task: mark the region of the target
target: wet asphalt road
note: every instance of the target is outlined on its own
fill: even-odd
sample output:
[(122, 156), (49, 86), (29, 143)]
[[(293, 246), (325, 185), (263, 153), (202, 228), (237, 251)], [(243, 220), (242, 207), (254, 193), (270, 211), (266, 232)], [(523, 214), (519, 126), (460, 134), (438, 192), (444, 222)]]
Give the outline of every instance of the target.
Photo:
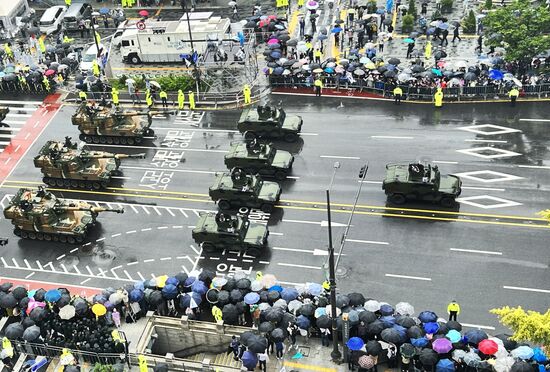
[[(205, 267), (226, 275), (240, 269), (275, 274), (282, 282), (295, 283), (324, 280), (327, 236), (324, 196), (332, 175), (334, 162), (340, 162), (332, 187), (334, 245), (337, 250), (359, 185), (358, 170), (368, 161), (369, 168), (339, 265), (338, 284), (342, 292), (361, 291), (367, 296), (392, 303), (408, 300), (419, 310), (430, 308), (443, 314), (447, 303), (454, 298), (462, 304), (462, 322), (498, 328), (498, 322), (487, 310), (506, 304), (542, 311), (549, 307), (550, 274), (547, 247), (548, 227), (535, 212), (548, 208), (550, 175), (548, 122), (525, 119), (546, 119), (547, 104), (521, 104), (516, 109), (504, 104), (468, 105), (448, 105), (438, 111), (429, 105), (395, 105), (376, 101), (362, 101), (338, 100), (274, 96), (273, 101), (287, 107), (287, 114), (299, 114), (304, 118), (303, 135), (296, 144), (278, 143), (279, 147), (296, 154), (292, 177), (284, 181), (281, 207), (270, 216), (254, 213), (253, 218), (269, 219), (269, 247), (261, 257), (244, 257), (230, 251), (210, 256), (204, 255), (192, 240), (190, 231), (200, 211), (216, 209), (206, 194), (216, 172), (224, 169), (223, 157), (231, 141), (241, 138), (234, 127), (239, 112), (182, 113), (168, 119), (155, 119), (153, 125), (158, 137), (137, 148), (119, 146), (105, 147), (107, 151), (127, 153), (146, 152), (146, 159), (123, 160), (124, 179), (103, 192), (55, 192), (65, 197), (85, 199), (113, 207), (124, 206), (125, 215), (103, 213), (88, 244), (81, 247), (19, 240), (12, 235), (10, 222), (0, 221), (0, 236), (11, 236), (8, 246), (0, 248), (5, 276), (98, 287), (184, 270)], [(387, 205), (381, 186), (386, 163), (426, 160), (438, 165), (442, 173), (461, 174), (464, 187), (458, 208), (449, 211), (431, 204), (409, 204), (403, 208)], [(10, 194), (23, 185), (37, 186), (41, 180), (38, 170), (33, 167), (32, 158), (47, 139), (78, 136), (77, 128), (69, 123), (74, 106), (64, 106), (33, 145), (2, 187), (2, 206), (6, 205)]]

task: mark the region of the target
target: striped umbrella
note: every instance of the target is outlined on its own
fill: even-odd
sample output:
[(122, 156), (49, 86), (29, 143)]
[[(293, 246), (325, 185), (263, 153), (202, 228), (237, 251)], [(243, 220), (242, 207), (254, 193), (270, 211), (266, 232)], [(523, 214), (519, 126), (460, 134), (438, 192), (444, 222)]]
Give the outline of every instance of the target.
[(369, 369), (373, 367), (374, 365), (374, 361), (372, 357), (373, 356), (366, 355), (362, 355), (358, 360), (358, 365), (362, 368)]

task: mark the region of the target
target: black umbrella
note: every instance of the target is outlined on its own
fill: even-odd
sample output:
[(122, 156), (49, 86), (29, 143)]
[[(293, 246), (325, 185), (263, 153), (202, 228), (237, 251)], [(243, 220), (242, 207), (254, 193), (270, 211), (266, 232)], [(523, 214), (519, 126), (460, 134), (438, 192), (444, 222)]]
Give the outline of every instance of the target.
[(462, 326), (459, 322), (452, 320), (451, 320), (446, 323), (446, 324), (449, 330), (453, 330), (462, 331)]
[(230, 301), (233, 303), (237, 303), (243, 300), (243, 296), (242, 292), (238, 289), (233, 289), (230, 293)]
[(331, 320), (327, 315), (323, 315), (316, 319), (316, 325), (320, 328), (329, 328), (331, 325)]
[(441, 50), (437, 50), (434, 54), (434, 57), (438, 59), (441, 59), (447, 57), (447, 53), (445, 51)]
[(5, 336), (9, 339), (17, 339), (23, 336), (24, 330), (24, 328), (22, 324), (18, 323), (13, 323), (8, 325), (5, 331)]
[(387, 66), (383, 65), (384, 66), (379, 66), (377, 69), (377, 71), (381, 73), (386, 73), (384, 72), (388, 71)]
[(258, 330), (263, 333), (271, 332), (275, 327), (274, 324), (268, 321), (264, 322), (263, 322), (259, 325)]
[(437, 333), (440, 334), (446, 335), (450, 329), (446, 323), (444, 322), (437, 322), (439, 326), (439, 331), (438, 329)]
[(516, 341), (510, 339), (511, 335), (507, 334), (500, 334), (493, 336), (503, 341), (504, 346), (506, 350), (510, 351), (516, 348), (518, 345)]
[(376, 335), (380, 333), (384, 328), (384, 327), (383, 323), (379, 320), (376, 320), (372, 322), (368, 324), (367, 323), (366, 330), (369, 335)]
[(30, 301), (30, 299), (29, 297), (25, 297), (20, 300), (18, 305), (20, 309), (22, 309), (23, 312), (27, 308)]
[(31, 342), (36, 340), (40, 335), (40, 329), (38, 326), (34, 325), (25, 330), (22, 336), (24, 340)]
[(468, 342), (469, 343), (477, 345), (479, 342), (483, 340), (488, 338), (488, 335), (482, 330), (478, 329), (474, 329), (467, 332), (464, 335)]
[(0, 298), (0, 307), (5, 308), (12, 308), (18, 305), (18, 300), (14, 297), (12, 293), (8, 293)]
[(408, 358), (409, 358), (415, 355), (416, 351), (416, 349), (412, 344), (408, 343), (405, 343), (400, 346), (400, 351), (402, 355)]
[(217, 298), (219, 306), (223, 306), (229, 303), (230, 301), (230, 294), (229, 292), (225, 290), (221, 290), (218, 294)]
[(246, 331), (241, 334), (239, 338), (241, 343), (245, 345), (248, 345), (248, 341), (256, 336), (253, 332), (249, 331)]
[(30, 313), (30, 315), (29, 315), (32, 320), (36, 322), (39, 322), (45, 319), (47, 314), (46, 310), (44, 308), (40, 307), (35, 307)]
[(235, 305), (231, 304), (228, 304), (223, 307), (222, 312), (222, 316), (225, 323), (232, 325), (236, 325), (238, 321), (239, 313), (238, 309)]
[(64, 372), (80, 372), (80, 370), (77, 366), (69, 365), (64, 368)]
[(218, 303), (218, 298), (219, 292), (217, 289), (213, 288), (212, 288), (208, 290), (206, 294), (206, 298), (209, 303), (214, 304)]
[(305, 316), (308, 317), (312, 316), (315, 312), (315, 307), (314, 305), (310, 303), (305, 303), (307, 304), (304, 304), (300, 307), (299, 312), (300, 314)]
[(61, 297), (56, 303), (58, 306), (59, 307), (61, 308), (69, 304), (71, 299), (70, 295), (64, 293)]
[(366, 324), (374, 322), (377, 318), (376, 314), (370, 311), (366, 310), (359, 313), (359, 319)]
[(403, 341), (401, 335), (396, 329), (392, 328), (387, 328), (381, 331), (381, 337), (384, 341), (389, 342), (396, 344), (397, 344)]
[(188, 279), (188, 275), (184, 272), (181, 272), (177, 274), (176, 273), (175, 278), (179, 281), (180, 285), (184, 285), (182, 284)]
[(291, 39), (286, 42), (287, 47), (288, 46), (292, 46), (293, 47), (297, 46), (298, 41), (295, 39)]
[(420, 73), (425, 71), (425, 68), (419, 65), (416, 65), (412, 66), (412, 69), (413, 73)]
[(350, 302), (348, 296), (340, 294), (339, 293), (336, 297), (336, 305), (338, 308), (342, 308), (348, 306)]
[(154, 306), (156, 306), (160, 305), (163, 302), (164, 298), (163, 300), (162, 292), (158, 290), (154, 290), (149, 297), (149, 303)]
[(5, 292), (7, 293), (13, 286), (13, 284), (8, 282), (3, 282), (5, 283), (0, 284), (0, 290), (1, 292)]
[(284, 329), (280, 328), (274, 328), (276, 329), (272, 330), (270, 334), (272, 339), (277, 342), (278, 341), (283, 341), (286, 337), (286, 332)]
[(289, 324), (295, 324), (296, 322), (296, 318), (293, 314), (286, 312), (284, 312), (281, 321), (279, 322), (279, 326), (285, 329), (287, 328)]
[(267, 339), (264, 337), (259, 336), (255, 336), (255, 337), (249, 339), (247, 344), (248, 346), (248, 350), (254, 353), (262, 353), (266, 350), (267, 346)]
[(415, 326), (410, 327), (407, 331), (407, 335), (411, 338), (419, 338), (424, 336), (425, 332), (421, 327), (415, 325)]
[(227, 291), (229, 292), (234, 289), (236, 288), (236, 283), (237, 281), (233, 278), (229, 278), (227, 282), (222, 288)]
[(370, 355), (374, 356), (378, 355), (383, 352), (381, 351), (383, 350), (381, 345), (378, 341), (372, 340), (371, 340), (366, 343), (365, 347), (367, 351), (368, 355)]
[(280, 299), (280, 292), (274, 290), (270, 290), (272, 291), (269, 291), (267, 297), (268, 297), (268, 301), (272, 302), (272, 303)]
[(395, 322), (403, 327), (408, 328), (409, 328), (416, 325), (416, 321), (412, 318), (408, 316), (401, 316), (397, 317)]
[(396, 72), (394, 71), (389, 70), (389, 71), (384, 72), (384, 76), (387, 78), (394, 78), (396, 76)]
[(398, 58), (392, 57), (394, 58), (390, 58), (388, 61), (389, 64), (396, 65), (400, 64), (401, 62)]
[(242, 289), (245, 290), (249, 289), (251, 285), (251, 281), (247, 278), (242, 278), (237, 281), (236, 285), (238, 289)]
[(464, 76), (464, 80), (468, 81), (475, 80), (477, 79), (477, 75), (473, 72), (467, 72)]
[(22, 324), (25, 329), (34, 325), (35, 325), (35, 322), (29, 317), (25, 317), (22, 322)]
[(439, 358), (437, 353), (431, 349), (423, 349), (420, 354), (420, 360), (424, 366), (432, 366), (436, 364)]
[(510, 370), (510, 372), (534, 372), (534, 370), (533, 366), (529, 363), (525, 361), (516, 361), (512, 366)]
[(281, 321), (283, 316), (284, 310), (280, 307), (273, 307), (266, 309), (264, 312), (264, 316), (267, 321), (276, 323)]
[(329, 303), (328, 299), (325, 297), (319, 297), (318, 299), (317, 306), (320, 307), (326, 307)]
[(20, 286), (17, 287), (11, 290), (11, 293), (18, 301), (24, 298), (25, 297), (27, 297), (27, 291), (24, 287)]
[(210, 281), (215, 278), (216, 274), (212, 271), (207, 269), (203, 269), (200, 274), (199, 273), (198, 279), (204, 282)]
[(451, 21), (451, 24), (456, 27), (460, 27), (461, 25), (459, 21)]
[(36, 290), (33, 297), (35, 300), (40, 302), (44, 301), (45, 293), (46, 295), (46, 290), (42, 288)]

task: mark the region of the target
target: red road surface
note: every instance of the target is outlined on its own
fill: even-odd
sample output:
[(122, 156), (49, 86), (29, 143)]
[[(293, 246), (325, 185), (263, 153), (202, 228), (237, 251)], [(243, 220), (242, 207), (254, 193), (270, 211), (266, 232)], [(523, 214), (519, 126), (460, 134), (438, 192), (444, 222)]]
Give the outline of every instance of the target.
[(60, 108), (60, 103), (57, 102), (61, 94), (54, 94), (47, 96), (40, 108), (35, 111), (18, 133), (0, 155), (0, 185), (9, 176), (17, 164), (34, 142), (40, 135)]
[(30, 290), (42, 288), (46, 290), (52, 289), (65, 288), (69, 290), (72, 295), (79, 295), (82, 297), (88, 297), (102, 292), (100, 288), (90, 287), (75, 285), (70, 285), (62, 283), (51, 282), (34, 280), (28, 279), (20, 279), (5, 277), (0, 277), (0, 284), (6, 282), (12, 283), (14, 286), (22, 286)]

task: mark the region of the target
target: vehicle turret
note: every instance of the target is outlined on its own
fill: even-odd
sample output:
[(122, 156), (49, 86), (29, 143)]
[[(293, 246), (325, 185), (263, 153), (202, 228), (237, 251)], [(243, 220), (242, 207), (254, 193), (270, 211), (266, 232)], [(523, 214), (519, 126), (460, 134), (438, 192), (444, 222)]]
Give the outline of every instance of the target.
[(295, 142), (298, 138), (303, 122), (301, 116), (291, 115), (287, 115), (283, 109), (272, 107), (266, 105), (264, 106), (259, 106), (255, 109), (249, 108), (244, 109), (237, 124), (238, 130), (245, 135), (245, 139), (251, 139), (255, 137), (265, 138), (282, 139), (288, 142)]

